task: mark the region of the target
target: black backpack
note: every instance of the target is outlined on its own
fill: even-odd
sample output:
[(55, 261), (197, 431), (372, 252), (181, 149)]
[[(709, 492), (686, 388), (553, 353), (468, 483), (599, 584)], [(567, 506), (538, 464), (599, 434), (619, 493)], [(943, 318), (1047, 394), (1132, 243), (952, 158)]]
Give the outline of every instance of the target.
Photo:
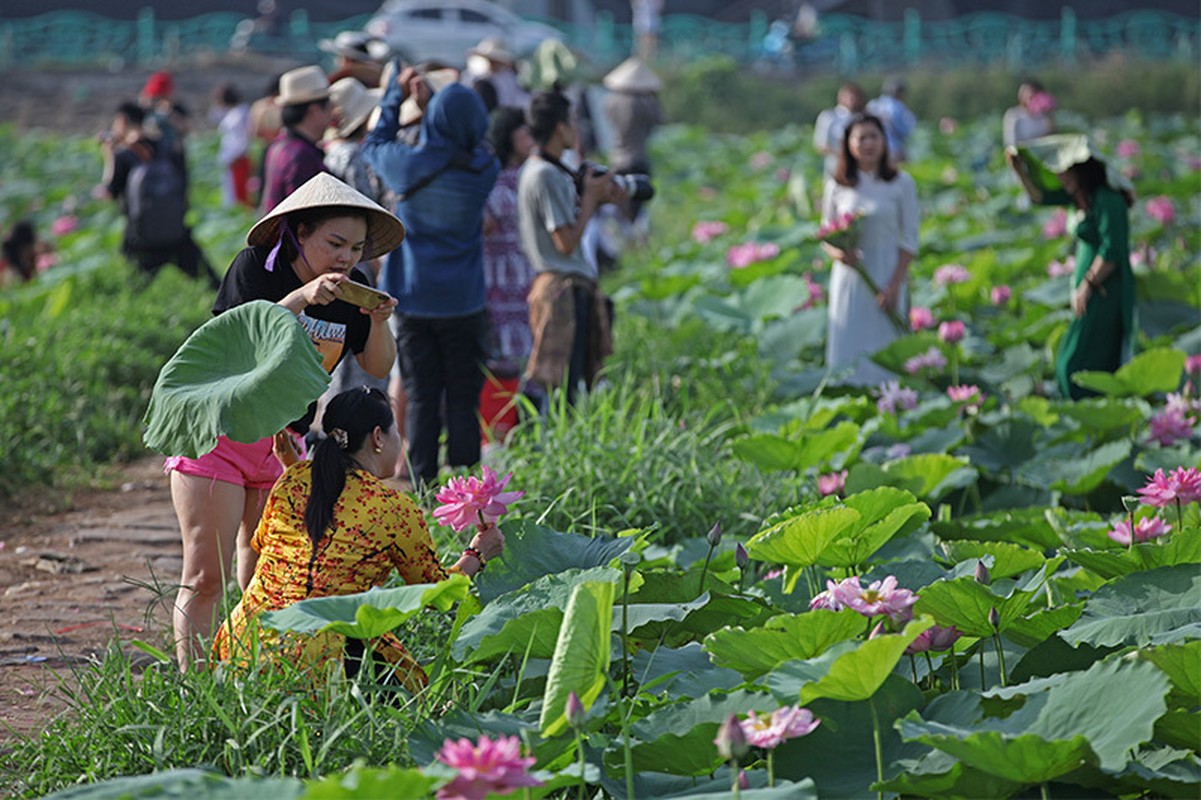
[(139, 247), (161, 247), (177, 244), (187, 237), (185, 218), (187, 208), (186, 183), (180, 170), (171, 157), (169, 148), (159, 145), (150, 158), (143, 158), (130, 172), (126, 188), (127, 210), (130, 242)]

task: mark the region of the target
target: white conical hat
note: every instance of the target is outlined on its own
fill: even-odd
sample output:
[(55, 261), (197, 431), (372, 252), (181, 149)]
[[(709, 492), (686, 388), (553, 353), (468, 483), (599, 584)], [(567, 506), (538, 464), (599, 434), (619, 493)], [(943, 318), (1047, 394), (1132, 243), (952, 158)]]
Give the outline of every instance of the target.
[(632, 57), (623, 62), (604, 77), (603, 83), (606, 88), (614, 91), (637, 92), (658, 92), (662, 87), (662, 81), (646, 64), (636, 57)]
[(319, 173), (290, 194), (252, 227), (247, 235), (247, 244), (253, 246), (275, 245), (279, 239), (281, 220), (289, 213), (312, 208), (345, 208), (365, 211), (368, 219), (367, 235), (370, 244), (361, 257), (365, 260), (379, 256), (394, 250), (405, 238), (405, 227), (398, 218), (378, 204), (337, 178), (327, 173)]

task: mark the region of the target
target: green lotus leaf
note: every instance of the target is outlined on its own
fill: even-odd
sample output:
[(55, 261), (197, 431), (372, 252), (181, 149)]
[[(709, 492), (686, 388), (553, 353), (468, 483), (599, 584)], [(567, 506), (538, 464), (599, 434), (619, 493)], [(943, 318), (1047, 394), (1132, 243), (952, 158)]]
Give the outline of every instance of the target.
[(1074, 623), (1080, 616), (1083, 611), (1083, 603), (1039, 610), (1028, 616), (1014, 619), (1005, 630), (1006, 638), (1026, 648), (1032, 648)]
[(1194, 532), (1186, 535), (1176, 534), (1160, 540), (1135, 544), (1127, 548), (1101, 550), (1085, 549), (1064, 551), (1064, 555), (1070, 560), (1107, 580), (1118, 577), (1148, 570), (1185, 564), (1201, 564), (1201, 537)]
[(733, 442), (730, 447), (736, 456), (767, 470), (802, 472), (811, 468), (821, 468), (832, 463), (836, 455), (853, 451), (859, 441), (860, 429), (855, 423), (843, 421), (830, 430), (797, 432), (789, 436), (770, 434), (753, 435)]
[(935, 502), (952, 490), (968, 486), (975, 482), (978, 474), (966, 458), (952, 456), (941, 453), (920, 453), (885, 463), (883, 468), (893, 481), (893, 485), (900, 485), (917, 496)]
[(1042, 550), (1061, 546), (1062, 542), (1046, 517), (1045, 508), (1036, 507), (1016, 509), (981, 515), (972, 515), (952, 520), (934, 520), (929, 525), (940, 540), (959, 540), (963, 539), (1020, 543)]
[(432, 789), (439, 779), (435, 777), (425, 775), (417, 768), (403, 768), (394, 765), (385, 767), (355, 766), (343, 773), (327, 776), (308, 784), (301, 800), (370, 800), (386, 796), (392, 800), (422, 800), (429, 797)]
[(305, 786), (295, 778), (233, 778), (196, 768), (180, 768), (131, 777), (124, 777), (65, 789), (46, 796), (55, 800), (124, 800), (128, 798), (157, 797), (202, 797), (206, 800), (237, 800), (248, 797), (269, 797), (273, 800), (291, 800), (302, 795)]
[(708, 601), (702, 604), (696, 604), (699, 581), (698, 565), (686, 573), (655, 570), (636, 574), (642, 580), (641, 585), (632, 585), (630, 601), (631, 615), (637, 605), (658, 606), (665, 604), (688, 607), (687, 612), (678, 619), (644, 622), (636, 637), (647, 642), (652, 638), (669, 647), (675, 647), (691, 641), (699, 641), (718, 627), (729, 624), (738, 624), (753, 627), (779, 612), (762, 598), (751, 596), (734, 596), (734, 589), (710, 573), (706, 581)]
[(297, 317), (281, 305), (259, 300), (237, 306), (205, 322), (181, 346), (159, 372), (143, 422), (147, 426), (143, 437), (147, 446), (165, 454), (195, 458), (214, 449), (221, 434), (236, 442), (254, 442), (276, 433), (306, 414), (309, 405), (323, 393), (330, 382), (317, 350)]
[(853, 494), (845, 498), (844, 504), (858, 512), (859, 516), (852, 526), (820, 552), (817, 564), (828, 567), (858, 567), (866, 563), (878, 550), (895, 537), (911, 532), (928, 519), (931, 513), (927, 504), (914, 501), (913, 495), (906, 491), (890, 487), (880, 487)]
[(575, 693), (585, 709), (590, 708), (605, 686), (610, 659), (613, 602), (617, 586), (611, 581), (592, 581), (576, 584), (568, 602), (548, 675), (539, 725), (543, 737), (554, 736), (568, 725), (565, 712), (570, 694)]
[(1125, 397), (1144, 397), (1157, 393), (1174, 391), (1178, 388), (1186, 357), (1185, 353), (1180, 350), (1162, 348), (1143, 351), (1113, 373), (1088, 371), (1073, 373), (1072, 380), (1079, 386), (1112, 396)]
[(957, 564), (968, 561), (982, 559), (986, 556), (993, 557), (987, 568), (993, 580), (1016, 576), (1026, 571), (1039, 568), (1046, 560), (1042, 554), (1030, 548), (1008, 542), (989, 542), (965, 540), (944, 541), (941, 546), (949, 562)]
[(1181, 709), (1169, 709), (1154, 725), (1155, 740), (1177, 747), (1189, 749), (1195, 749), (1197, 745), (1197, 733), (1201, 728), (1201, 712)]
[(443, 716), (423, 720), (416, 725), (407, 739), (407, 746), (410, 757), (418, 764), (432, 764), (435, 760), (436, 754), (443, 746), (446, 740), (470, 739), (474, 741), (483, 733), (493, 739), (503, 736), (510, 737), (515, 736), (527, 741), (538, 731), (534, 722), (512, 714), (495, 711), (473, 713), (461, 707), (455, 707)]
[(996, 776), (1004, 780), (1019, 783), (1042, 783), (1062, 776), (1096, 760), (1085, 737), (1079, 735), (1063, 741), (1050, 741), (1035, 734), (1008, 736), (995, 731), (973, 732), (932, 723), (921, 724), (902, 719), (900, 731), (903, 738), (920, 742), (945, 752), (971, 767)]
[(1167, 645), (1138, 651), (1138, 658), (1153, 663), (1167, 674), (1172, 683), (1173, 697), (1182, 706), (1191, 708), (1201, 704), (1201, 641), (1193, 640), (1181, 644)]
[(1003, 778), (974, 768), (939, 750), (933, 750), (919, 760), (901, 762), (902, 771), (891, 779), (872, 787), (887, 792), (895, 792), (904, 797), (927, 797), (939, 800), (976, 800), (980, 798), (1008, 798), (1023, 788), (1021, 783)]
[(1123, 645), (1147, 646), (1156, 637), (1183, 629), (1187, 631), (1201, 623), (1201, 572), (1194, 564), (1182, 564), (1133, 574), (1119, 578), (1097, 590), (1086, 602), (1084, 612), (1078, 621), (1059, 635), (1073, 647), (1083, 642), (1096, 646)]
[[(815, 564), (828, 545), (850, 528), (860, 519), (860, 513), (852, 508), (834, 505), (832, 500), (819, 507), (801, 508), (752, 536), (746, 546), (749, 556), (754, 559), (801, 568)], [(799, 574), (799, 569), (786, 590), (791, 591)]]
[(760, 627), (747, 630), (742, 628), (726, 627), (711, 634), (704, 640), (704, 649), (711, 654), (715, 664), (736, 670), (748, 678), (756, 678), (791, 660), (815, 658), (835, 644), (863, 634), (864, 618), (853, 610), (847, 609), (839, 612), (819, 611), (780, 615), (770, 619)]
[(1007, 596), (1001, 596), (979, 583), (973, 577), (965, 576), (957, 579), (937, 581), (923, 588), (914, 609), (915, 614), (930, 614), (939, 625), (956, 627), (962, 634), (979, 637), (991, 637), (995, 630), (988, 620), (991, 610), (995, 608), (999, 615), (998, 631), (1003, 632), (1017, 619), (1024, 616), (1033, 592), (1016, 590)]
[(1049, 488), (1073, 495), (1087, 494), (1098, 487), (1114, 467), (1129, 457), (1132, 447), (1130, 440), (1122, 439), (1103, 444), (1090, 450), (1080, 443), (1069, 442), (1044, 449), (1030, 461), (1018, 468), (1016, 477), (1019, 482), (1035, 487)]
[(436, 584), (417, 584), (389, 589), (374, 587), (368, 591), (353, 594), (312, 598), (300, 601), (280, 610), (263, 613), (260, 618), (263, 625), (276, 630), (307, 634), (331, 631), (355, 638), (374, 638), (393, 630), (407, 620), (429, 607), (445, 612), (468, 594), (471, 581), (464, 575), (454, 574)]
[(736, 671), (715, 665), (699, 643), (693, 642), (678, 648), (658, 647), (653, 650), (642, 649), (633, 654), (631, 672), (642, 691), (658, 693), (669, 692), (673, 698), (700, 698), (714, 691), (729, 692), (745, 682), (743, 677)]

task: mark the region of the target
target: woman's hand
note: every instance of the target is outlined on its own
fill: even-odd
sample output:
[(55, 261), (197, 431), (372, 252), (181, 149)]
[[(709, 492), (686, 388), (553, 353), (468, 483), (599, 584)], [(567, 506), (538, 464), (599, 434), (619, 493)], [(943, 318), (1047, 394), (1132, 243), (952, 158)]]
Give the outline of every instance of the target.
[(389, 296), (389, 298), (374, 309), (360, 308), (361, 313), (370, 316), (372, 323), (387, 323), (398, 303), (396, 298)]
[(302, 457), (291, 432), (286, 429), (273, 435), (272, 448), (273, 453), (279, 462), (285, 469), (300, 461)]
[(350, 279), (346, 275), (336, 272), (329, 272), (321, 275), (306, 284), (296, 291), (300, 292), (306, 306), (319, 305), (327, 305), (339, 297), (338, 287), (340, 283)]
[(495, 523), (488, 523), (479, 527), (477, 534), (473, 537), (470, 546), (478, 550), (486, 561), (500, 556), (503, 551), (505, 537)]
[(1073, 292), (1071, 299), (1071, 308), (1073, 312), (1078, 318), (1085, 314), (1089, 300), (1092, 295), (1092, 287), (1087, 280), (1082, 280)]
[(892, 312), (897, 308), (900, 292), (900, 285), (890, 281), (876, 296), (876, 301), (879, 308), (886, 312)]
[(859, 262), (859, 252), (856, 250), (844, 250), (828, 243), (822, 242), (822, 248), (830, 258), (852, 267), (857, 266)]

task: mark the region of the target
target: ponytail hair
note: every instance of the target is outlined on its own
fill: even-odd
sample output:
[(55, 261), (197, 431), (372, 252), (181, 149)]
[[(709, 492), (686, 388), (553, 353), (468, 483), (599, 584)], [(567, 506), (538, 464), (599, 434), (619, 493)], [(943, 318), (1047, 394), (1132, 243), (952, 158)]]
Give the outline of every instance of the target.
[(347, 472), (360, 466), (353, 457), (362, 447), (368, 435), (377, 427), (387, 432), (395, 422), (391, 406), (385, 394), (378, 389), (365, 386), (338, 394), (330, 400), (323, 414), (322, 427), (326, 435), (314, 448), (311, 464), (312, 485), (304, 516), (306, 529), (315, 546), (334, 524), (334, 508), (345, 487)]

